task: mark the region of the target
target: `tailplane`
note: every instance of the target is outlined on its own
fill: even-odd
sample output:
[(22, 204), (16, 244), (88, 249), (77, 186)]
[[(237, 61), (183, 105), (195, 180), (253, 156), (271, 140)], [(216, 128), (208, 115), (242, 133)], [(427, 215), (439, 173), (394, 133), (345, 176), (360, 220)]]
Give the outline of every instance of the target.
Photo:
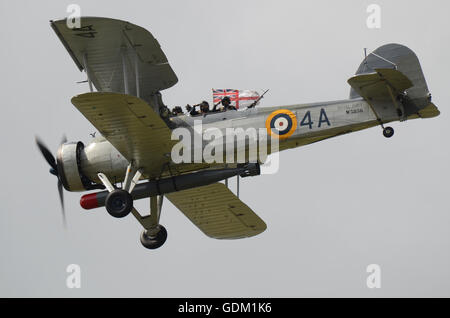
[(431, 96), (418, 59), (415, 53), (407, 47), (399, 44), (387, 44), (378, 48), (367, 56), (360, 65), (355, 75), (347, 81), (352, 87), (350, 93), (350, 98), (358, 98), (362, 97), (367, 100), (373, 101), (393, 98), (397, 100), (401, 115), (405, 119), (423, 117), (425, 118), (438, 116), (440, 112), (435, 105), (431, 103)]

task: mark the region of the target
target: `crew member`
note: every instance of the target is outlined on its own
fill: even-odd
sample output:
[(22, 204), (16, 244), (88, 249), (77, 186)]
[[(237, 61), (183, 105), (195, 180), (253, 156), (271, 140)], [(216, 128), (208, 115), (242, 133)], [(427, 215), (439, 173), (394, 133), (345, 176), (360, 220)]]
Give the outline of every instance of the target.
[[(209, 103), (206, 101), (202, 101), (202, 103), (195, 105), (192, 107), (189, 105), (186, 106), (187, 111), (189, 112), (191, 116), (202, 115), (200, 114), (206, 115), (209, 111)], [(200, 108), (197, 112), (196, 107), (199, 106), (200, 106)]]
[(227, 96), (223, 98), (221, 104), (222, 102), (223, 108), (224, 111), (229, 110), (237, 110), (236, 107), (231, 105), (231, 101), (229, 97)]
[(200, 110), (201, 114), (207, 114), (209, 111), (209, 103), (206, 101), (202, 101), (202, 103), (200, 105)]
[(181, 107), (179, 106), (177, 106), (173, 108), (172, 111), (172, 115), (174, 116), (178, 116), (183, 114), (183, 111)]

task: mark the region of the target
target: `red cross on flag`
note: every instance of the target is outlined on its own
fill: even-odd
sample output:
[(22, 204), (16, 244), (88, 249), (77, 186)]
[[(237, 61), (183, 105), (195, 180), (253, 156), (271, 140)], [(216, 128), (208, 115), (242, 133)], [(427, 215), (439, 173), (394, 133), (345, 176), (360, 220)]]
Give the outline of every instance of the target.
[(223, 89), (212, 89), (213, 93), (213, 103), (216, 104), (220, 102), (224, 97), (228, 96), (231, 101), (231, 105), (235, 106), (238, 110), (241, 107), (245, 107), (249, 106), (260, 97), (259, 93), (257, 91), (249, 90), (224, 89)]

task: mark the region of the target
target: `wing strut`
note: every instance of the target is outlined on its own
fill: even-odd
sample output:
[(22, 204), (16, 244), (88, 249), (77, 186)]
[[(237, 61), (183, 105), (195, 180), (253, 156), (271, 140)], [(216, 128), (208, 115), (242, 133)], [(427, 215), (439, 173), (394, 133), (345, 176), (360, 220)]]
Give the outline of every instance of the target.
[(121, 51), (122, 62), (123, 76), (124, 89), (124, 93), (128, 95), (129, 93), (128, 76), (127, 72), (126, 59), (126, 48), (122, 48)]
[[(240, 191), (239, 186), (240, 186), (239, 184), (240, 178), (239, 180), (239, 175), (237, 175), (236, 178), (237, 178), (236, 181), (236, 194), (239, 199), (239, 189)], [(228, 189), (229, 188), (228, 183), (228, 178), (226, 178), (225, 181), (225, 185)]]
[(86, 73), (89, 86), (90, 92), (93, 92), (93, 87), (89, 72), (88, 67), (87, 58), (87, 54), (85, 51), (83, 54), (83, 61), (85, 73)]
[(135, 52), (134, 59), (135, 77), (136, 95), (139, 99), (140, 97), (140, 90), (139, 73), (139, 69), (138, 56), (136, 50)]

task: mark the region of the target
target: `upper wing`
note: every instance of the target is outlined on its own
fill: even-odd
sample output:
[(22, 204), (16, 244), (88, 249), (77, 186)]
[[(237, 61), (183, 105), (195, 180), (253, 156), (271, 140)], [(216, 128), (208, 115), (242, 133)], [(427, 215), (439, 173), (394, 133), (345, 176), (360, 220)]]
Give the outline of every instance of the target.
[(152, 34), (143, 28), (125, 21), (107, 18), (91, 17), (80, 17), (81, 28), (67, 28), (66, 20), (52, 21), (51, 25), (80, 70), (86, 70), (90, 78), (98, 91), (113, 92), (125, 92), (126, 85), (130, 94), (138, 96), (148, 101), (151, 94), (170, 87), (176, 84), (178, 80), (159, 44)]
[(209, 185), (171, 193), (166, 195), (169, 200), (179, 209), (203, 232), (208, 236), (217, 239), (235, 239), (254, 236), (262, 232), (266, 229), (266, 224), (246, 205), (238, 198), (222, 183), (217, 183)]
[(131, 162), (134, 161), (137, 167), (142, 169), (150, 178), (158, 176), (161, 171), (162, 165), (170, 160), (170, 154), (172, 146), (176, 141), (171, 141), (171, 131), (160, 117), (153, 110), (146, 102), (134, 96), (116, 93), (96, 92), (92, 93), (86, 93), (73, 97), (71, 101), (74, 105), (99, 131), (123, 156)]

